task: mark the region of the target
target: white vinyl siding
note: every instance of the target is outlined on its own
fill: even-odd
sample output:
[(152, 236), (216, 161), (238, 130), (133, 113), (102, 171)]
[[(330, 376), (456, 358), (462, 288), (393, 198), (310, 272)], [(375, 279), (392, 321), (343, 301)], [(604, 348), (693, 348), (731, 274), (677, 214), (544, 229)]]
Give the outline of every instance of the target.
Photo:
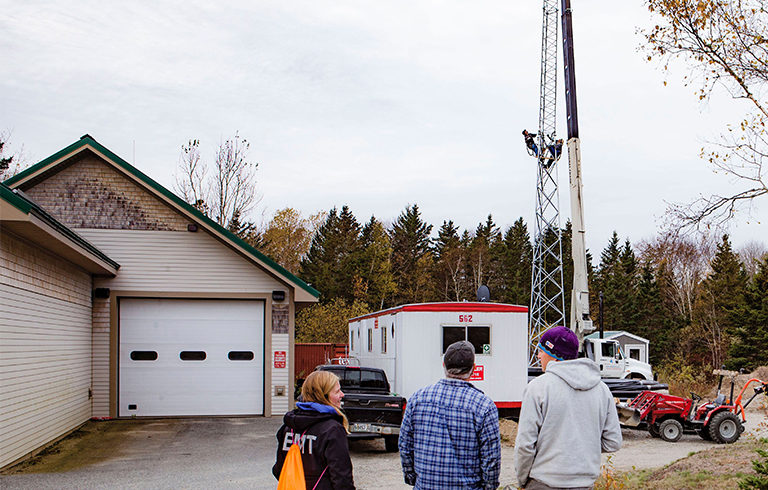
[(94, 418), (110, 418), (109, 406), (110, 374), (110, 307), (108, 298), (95, 298), (93, 302), (92, 319), (92, 388), (93, 392), (92, 407)]
[[(289, 403), (290, 393), (295, 389), (290, 383), (289, 369), (290, 363), (289, 338), (289, 334), (278, 334), (272, 333), (272, 349), (270, 362), (272, 362), (272, 382), (271, 395), (272, 411), (271, 415), (282, 415), (289, 410)], [(274, 352), (281, 351), (286, 352), (286, 368), (274, 368)], [(284, 396), (275, 396), (275, 386), (285, 386), (287, 391)]]
[(117, 277), (110, 279), (94, 279), (96, 286), (122, 290), (208, 292), (270, 292), (277, 289), (284, 290), (286, 286), (202, 230), (194, 233), (189, 232), (90, 229), (77, 229), (76, 231), (121, 265)]
[(39, 248), (3, 232), (0, 236), (0, 339), (0, 404), (0, 467), (9, 464), (84, 423), (91, 417), (91, 402), (88, 395), (91, 381), (91, 308), (90, 302), (91, 278), (88, 273)]

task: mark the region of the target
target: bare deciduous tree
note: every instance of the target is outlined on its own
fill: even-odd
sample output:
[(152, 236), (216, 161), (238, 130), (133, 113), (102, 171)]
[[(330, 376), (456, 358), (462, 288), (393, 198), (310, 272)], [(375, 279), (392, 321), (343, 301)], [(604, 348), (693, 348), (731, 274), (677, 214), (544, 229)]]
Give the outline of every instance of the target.
[(758, 272), (761, 262), (768, 254), (768, 248), (764, 243), (756, 241), (749, 241), (740, 248), (738, 252), (739, 257), (743, 264), (749, 278), (752, 278)]
[(187, 145), (183, 145), (177, 170), (175, 190), (188, 202), (222, 226), (231, 229), (237, 227), (231, 231), (241, 234), (253, 232), (255, 225), (245, 220), (256, 205), (261, 201), (256, 189), (256, 172), (259, 165), (248, 160), (249, 143), (236, 132), (234, 136), (221, 142), (216, 152), (213, 168), (209, 169), (206, 163), (201, 157), (199, 140), (190, 140)]
[(667, 301), (671, 302), (677, 314), (682, 318), (691, 319), (698, 286), (707, 273), (712, 255), (713, 245), (706, 239), (696, 242), (691, 239), (671, 234), (660, 235), (650, 241), (642, 242), (638, 245), (641, 260), (646, 261), (653, 265), (656, 270), (663, 272), (660, 286)]
[(655, 15), (658, 24), (645, 33), (648, 59), (662, 59), (665, 69), (672, 58), (681, 58), (692, 68), (684, 83), (699, 84), (698, 95), (701, 101), (708, 99), (716, 86), (722, 87), (735, 99), (747, 101), (753, 110), (741, 122), (729, 128), (720, 141), (708, 149), (702, 149), (702, 156), (718, 171), (723, 172), (741, 185), (741, 190), (730, 194), (703, 196), (693, 202), (671, 205), (668, 211), (673, 223), (679, 228), (720, 226), (726, 224), (738, 210), (751, 206), (755, 198), (768, 194), (768, 181), (762, 164), (768, 153), (768, 135), (765, 130), (768, 119), (768, 106), (763, 98), (768, 84), (768, 13), (762, 0), (647, 0), (648, 9)]
[(22, 145), (16, 152), (8, 152), (8, 144), (12, 135), (10, 130), (4, 130), (0, 132), (0, 181), (7, 179), (14, 176), (27, 166), (26, 159), (24, 153), (24, 148)]
[(210, 190), (206, 184), (207, 167), (201, 160), (199, 147), (200, 143), (198, 139), (188, 141), (187, 145), (182, 145), (182, 150), (179, 158), (179, 162), (176, 175), (176, 182), (175, 189), (185, 201), (191, 204), (208, 216), (208, 207)]

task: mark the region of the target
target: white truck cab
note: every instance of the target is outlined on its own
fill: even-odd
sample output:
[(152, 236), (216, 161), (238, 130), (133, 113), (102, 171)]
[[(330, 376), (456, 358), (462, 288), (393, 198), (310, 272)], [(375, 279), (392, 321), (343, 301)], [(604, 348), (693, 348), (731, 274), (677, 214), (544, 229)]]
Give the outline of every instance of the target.
[(598, 364), (603, 378), (614, 378), (623, 379), (627, 378), (653, 380), (653, 374), (651, 366), (647, 363), (632, 359), (624, 356), (620, 345), (618, 341), (611, 339), (594, 339), (588, 338), (584, 340), (584, 350), (587, 356)]

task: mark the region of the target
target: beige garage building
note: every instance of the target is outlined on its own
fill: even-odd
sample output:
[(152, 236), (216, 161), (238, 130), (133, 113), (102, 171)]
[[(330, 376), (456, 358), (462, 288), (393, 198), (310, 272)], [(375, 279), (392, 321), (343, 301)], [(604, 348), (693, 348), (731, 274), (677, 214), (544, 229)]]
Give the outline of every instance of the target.
[(5, 402), (0, 409), (0, 468), (14, 462), (92, 418), (216, 415), (275, 415), (284, 413), (292, 403), (294, 312), (297, 304), (317, 302), (318, 292), (86, 135), (75, 143), (6, 181), (0, 189), (0, 396)]

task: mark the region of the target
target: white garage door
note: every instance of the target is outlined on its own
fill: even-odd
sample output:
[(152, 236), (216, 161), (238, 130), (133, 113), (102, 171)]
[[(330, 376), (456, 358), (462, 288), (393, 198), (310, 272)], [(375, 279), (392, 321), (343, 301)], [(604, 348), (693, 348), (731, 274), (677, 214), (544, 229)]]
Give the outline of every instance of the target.
[(237, 300), (126, 299), (121, 299), (119, 304), (120, 326), (119, 389), (119, 416), (230, 415), (263, 414), (263, 351), (264, 307), (261, 301)]

